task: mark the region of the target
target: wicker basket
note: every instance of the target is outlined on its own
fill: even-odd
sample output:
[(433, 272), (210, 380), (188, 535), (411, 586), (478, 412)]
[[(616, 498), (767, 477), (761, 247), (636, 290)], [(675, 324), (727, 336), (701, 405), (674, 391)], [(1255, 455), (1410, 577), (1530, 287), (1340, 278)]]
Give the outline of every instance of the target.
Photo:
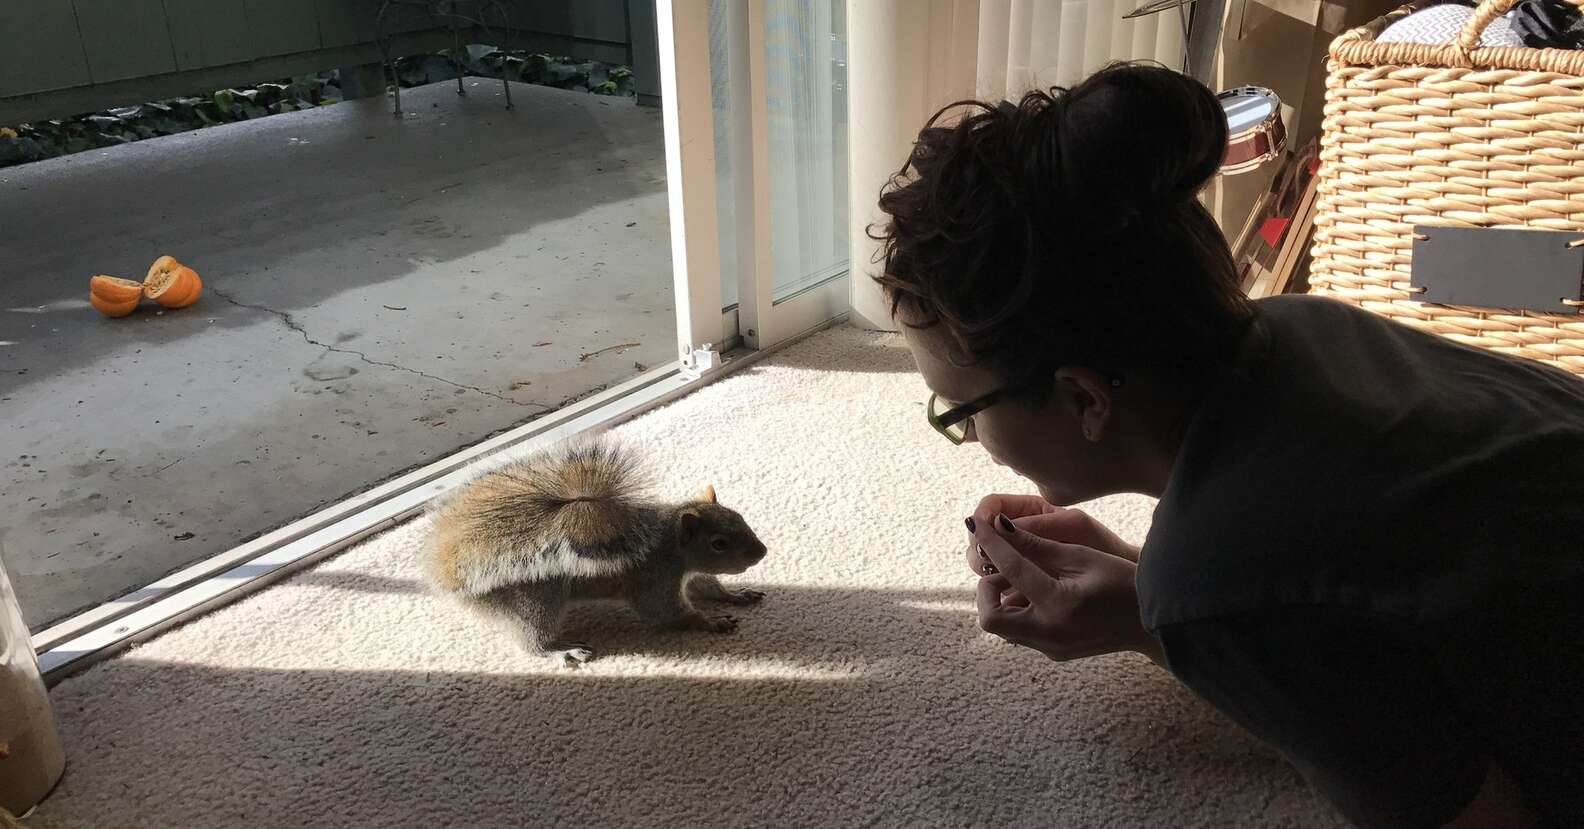
[(1313, 291), (1472, 345), (1544, 361), (1584, 376), (1584, 315), (1435, 305), (1412, 301), (1410, 262), (1413, 225), (1584, 230), (1584, 51), (1522, 48), (1475, 48), (1487, 24), (1510, 9), (1516, 0), (1484, 0), (1452, 45), (1377, 43), (1374, 39), (1391, 23), (1434, 2), (1421, 0), (1338, 37), (1331, 45), (1310, 286)]

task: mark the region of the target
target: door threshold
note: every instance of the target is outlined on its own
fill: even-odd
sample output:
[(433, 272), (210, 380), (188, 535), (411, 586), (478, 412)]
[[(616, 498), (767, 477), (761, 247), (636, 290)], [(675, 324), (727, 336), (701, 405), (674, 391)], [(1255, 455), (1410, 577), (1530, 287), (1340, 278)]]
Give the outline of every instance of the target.
[(654, 369), (609, 389), (445, 457), (227, 551), (184, 568), (145, 587), (64, 620), (34, 635), (31, 641), (46, 683), (51, 685), (121, 651), (265, 587), (420, 514), (431, 501), (469, 478), (476, 464), (529, 454), (568, 437), (611, 428), (751, 365), (789, 345), (847, 319), (845, 314), (767, 349), (727, 352), (718, 367), (694, 375), (677, 365)]

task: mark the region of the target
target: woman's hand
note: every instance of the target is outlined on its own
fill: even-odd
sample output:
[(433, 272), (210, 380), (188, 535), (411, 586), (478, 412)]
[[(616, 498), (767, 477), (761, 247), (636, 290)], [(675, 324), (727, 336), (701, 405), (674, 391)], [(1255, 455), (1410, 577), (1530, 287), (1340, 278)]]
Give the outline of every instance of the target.
[[(1046, 539), (1089, 547), (1134, 562), (1138, 561), (1139, 549), (1123, 540), (1103, 524), (1080, 510), (1054, 506), (1035, 495), (992, 494), (982, 499), (970, 521), (972, 527), (988, 526), (998, 512), (1015, 520), (1019, 528)], [(978, 552), (978, 542), (972, 539), (967, 547), (966, 555), (968, 566), (977, 575), (984, 575), (985, 560)]]
[(1123, 650), (1138, 651), (1159, 660), (1158, 643), (1142, 628), (1134, 579), (1136, 564), (1124, 558), (1084, 545), (1043, 538), (1019, 527), (1004, 515), (976, 521), (975, 540), (998, 572), (983, 575), (978, 586), (977, 604), (980, 628), (1013, 643), (1030, 647), (1059, 662)]

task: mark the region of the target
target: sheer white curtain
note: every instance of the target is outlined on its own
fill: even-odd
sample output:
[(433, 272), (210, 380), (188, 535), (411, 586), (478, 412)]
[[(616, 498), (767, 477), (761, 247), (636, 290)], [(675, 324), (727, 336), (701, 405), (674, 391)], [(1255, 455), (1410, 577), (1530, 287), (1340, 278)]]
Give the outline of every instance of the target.
[[(1185, 50), (1185, 15), (1175, 8), (1132, 20), (1121, 19), (1146, 0), (847, 0), (849, 38), (852, 43), (849, 93), (852, 102), (850, 262), (872, 273), (879, 249), (862, 233), (868, 222), (880, 220), (874, 197), (907, 156), (919, 128), (939, 107), (970, 96), (989, 100), (1016, 99), (1031, 88), (1075, 84), (1092, 71), (1117, 60), (1154, 60), (1181, 72)], [(870, 329), (894, 330), (882, 290), (870, 279), (853, 279), (849, 290), (853, 323)]]
[(1055, 86), (1070, 86), (1113, 60), (1152, 60), (1181, 71), (1185, 47), (1184, 19), (1177, 8), (1127, 21), (1122, 17), (1137, 8), (1144, 0), (979, 0), (979, 20), (976, 94), (982, 98), (1015, 100), (1029, 89)]
[(848, 266), (847, 125), (844, 0), (757, 0), (764, 3), (770, 216), (771, 220), (770, 248), (773, 294), (776, 300), (845, 272)]

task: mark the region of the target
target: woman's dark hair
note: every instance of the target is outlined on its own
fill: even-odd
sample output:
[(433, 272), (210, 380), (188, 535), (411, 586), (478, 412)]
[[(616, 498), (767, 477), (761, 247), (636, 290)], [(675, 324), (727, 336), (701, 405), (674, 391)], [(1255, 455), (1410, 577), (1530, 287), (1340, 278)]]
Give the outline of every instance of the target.
[[(884, 269), (876, 278), (892, 301), (892, 312), (913, 327), (945, 326), (961, 353), (955, 359), (966, 364), (985, 364), (1007, 382), (1041, 398), (1060, 365), (1080, 365), (1107, 371), (1145, 370), (1190, 383), (1229, 361), (1253, 311), (1237, 284), (1233, 262), (1219, 225), (1196, 197), (1220, 166), (1227, 140), (1226, 116), (1214, 95), (1199, 82), (1163, 67), (1115, 63), (1070, 89), (1028, 92), (1016, 105), (963, 101), (937, 112), (921, 132), (906, 163), (883, 190), (878, 204), (890, 219), (870, 236), (883, 243)], [(942, 117), (962, 106), (970, 109), (960, 120), (943, 125)]]

